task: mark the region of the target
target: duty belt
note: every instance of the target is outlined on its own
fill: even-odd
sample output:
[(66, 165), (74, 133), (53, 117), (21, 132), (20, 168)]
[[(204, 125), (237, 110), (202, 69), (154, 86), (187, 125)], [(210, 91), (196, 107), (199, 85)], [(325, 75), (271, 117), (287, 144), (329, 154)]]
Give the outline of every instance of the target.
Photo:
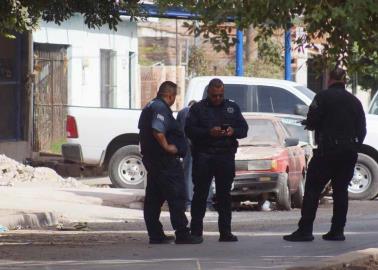
[(235, 153), (235, 149), (231, 147), (226, 148), (212, 147), (211, 148), (199, 149), (198, 148), (198, 152), (202, 153), (211, 154), (228, 154)]
[(337, 145), (353, 144), (358, 143), (358, 138), (338, 138), (334, 139), (331, 139), (331, 143), (332, 142)]

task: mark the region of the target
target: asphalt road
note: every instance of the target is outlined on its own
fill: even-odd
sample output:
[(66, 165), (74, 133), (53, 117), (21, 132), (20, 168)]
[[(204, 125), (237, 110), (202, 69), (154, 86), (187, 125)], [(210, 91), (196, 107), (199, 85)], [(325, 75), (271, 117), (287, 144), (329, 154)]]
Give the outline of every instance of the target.
[[(315, 241), (308, 243), (291, 243), (282, 240), (282, 236), (295, 230), (300, 213), (298, 209), (289, 212), (281, 211), (263, 212), (246, 210), (233, 213), (233, 229), (240, 239), (238, 243), (218, 243), (217, 216), (213, 211), (206, 216), (205, 233), (205, 242), (200, 245), (149, 245), (144, 225), (142, 220), (129, 220), (125, 216), (126, 222), (120, 222), (96, 224), (89, 224), (90, 231), (85, 232), (57, 231), (53, 229), (43, 230), (25, 230), (4, 234), (0, 238), (0, 269), (44, 269), (55, 270), (78, 269), (82, 270), (107, 269), (122, 269), (143, 270), (147, 269), (168, 270), (174, 269), (187, 270), (244, 269), (284, 269), (288, 267), (314, 263), (325, 258), (356, 250), (374, 247), (378, 247), (378, 218), (377, 207), (378, 201), (351, 201), (346, 232), (347, 241), (343, 242), (329, 242), (321, 239), (321, 234), (326, 232), (330, 227), (331, 204), (324, 205), (319, 209), (318, 216), (315, 226)], [(168, 218), (164, 218), (163, 222), (168, 233), (172, 232)]]

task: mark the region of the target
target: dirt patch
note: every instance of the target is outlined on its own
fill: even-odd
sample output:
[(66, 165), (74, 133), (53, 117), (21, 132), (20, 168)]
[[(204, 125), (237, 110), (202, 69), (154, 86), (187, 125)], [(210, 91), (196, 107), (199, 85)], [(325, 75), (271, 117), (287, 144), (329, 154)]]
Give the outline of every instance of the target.
[(18, 162), (4, 155), (0, 155), (0, 186), (9, 186), (24, 187), (43, 186), (63, 188), (80, 188), (89, 187), (70, 177), (66, 178), (61, 177), (52, 169), (44, 167), (32, 167)]

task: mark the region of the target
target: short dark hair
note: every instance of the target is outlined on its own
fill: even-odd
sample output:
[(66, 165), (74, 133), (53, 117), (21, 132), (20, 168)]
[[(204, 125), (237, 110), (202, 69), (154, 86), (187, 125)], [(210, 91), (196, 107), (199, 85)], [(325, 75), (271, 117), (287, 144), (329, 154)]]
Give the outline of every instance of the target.
[(219, 88), (224, 86), (223, 82), (219, 78), (215, 78), (211, 80), (208, 85), (208, 90), (212, 88)]
[(158, 91), (157, 96), (163, 96), (169, 93), (172, 94), (177, 94), (177, 84), (171, 81), (164, 81), (160, 86)]
[(334, 68), (336, 69), (331, 70), (331, 72), (329, 74), (329, 78), (336, 81), (345, 81), (346, 79), (346, 71), (343, 69), (339, 67)]

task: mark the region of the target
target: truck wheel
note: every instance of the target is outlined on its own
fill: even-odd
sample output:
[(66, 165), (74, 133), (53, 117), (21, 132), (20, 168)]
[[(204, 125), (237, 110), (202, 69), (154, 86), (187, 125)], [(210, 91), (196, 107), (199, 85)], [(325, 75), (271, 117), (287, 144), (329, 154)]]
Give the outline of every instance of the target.
[(369, 200), (373, 199), (377, 196), (378, 192), (378, 165), (376, 161), (369, 156), (359, 152), (357, 162), (355, 168), (354, 175), (350, 183), (348, 188), (349, 198), (355, 200)]
[(291, 210), (291, 197), (288, 185), (288, 176), (286, 173), (284, 176), (279, 178), (278, 182), (279, 186), (277, 196), (277, 205), (278, 209), (283, 210)]
[(302, 174), (300, 181), (299, 179), (299, 184), (297, 189), (295, 193), (293, 194), (292, 198), (293, 208), (301, 208), (303, 203), (304, 189), (304, 179)]
[(134, 145), (129, 145), (121, 148), (116, 151), (111, 158), (109, 164), (109, 176), (112, 183), (115, 187), (120, 188), (143, 189), (145, 185), (145, 180), (147, 176), (147, 172), (142, 162), (142, 158), (138, 146)]

